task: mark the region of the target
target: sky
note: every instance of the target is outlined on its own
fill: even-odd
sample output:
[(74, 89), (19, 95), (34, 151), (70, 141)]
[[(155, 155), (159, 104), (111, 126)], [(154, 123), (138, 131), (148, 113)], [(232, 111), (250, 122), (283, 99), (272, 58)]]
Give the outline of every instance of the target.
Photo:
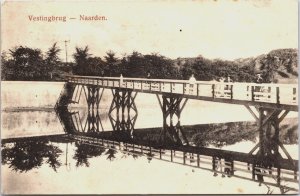
[[(137, 51), (143, 54), (158, 53), (170, 58), (203, 56), (211, 59), (218, 58), (230, 60), (249, 57), (267, 53), (273, 49), (286, 48), (298, 48), (298, 0), (243, 0), (217, 0), (171, 1), (167, 0), (145, 1), (97, 1), (9, 1), (2, 3), (1, 9), (2, 13), (1, 20), (1, 50), (7, 50), (19, 45), (38, 48), (45, 52), (55, 41), (62, 50), (60, 56), (65, 61), (65, 45), (64, 40), (70, 40), (67, 46), (69, 59), (72, 60), (72, 55), (75, 51), (75, 47), (82, 47), (89, 46), (91, 55), (103, 57), (107, 51), (112, 50), (119, 56)], [(29, 16), (67, 16), (66, 22), (58, 21), (54, 22), (38, 21), (30, 21)], [(92, 21), (80, 21), (80, 15), (93, 16), (105, 16), (108, 20)]]

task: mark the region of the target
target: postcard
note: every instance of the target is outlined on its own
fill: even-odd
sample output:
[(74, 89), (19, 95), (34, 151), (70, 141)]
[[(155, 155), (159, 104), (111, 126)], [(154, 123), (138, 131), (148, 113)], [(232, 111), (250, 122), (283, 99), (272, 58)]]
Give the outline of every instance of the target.
[(205, 0), (183, 1), (154, 0), (140, 1), (135, 0), (33, 1), (1, 1), (1, 193), (6, 195), (15, 194), (97, 194), (299, 194), (298, 96), (298, 1), (294, 0)]

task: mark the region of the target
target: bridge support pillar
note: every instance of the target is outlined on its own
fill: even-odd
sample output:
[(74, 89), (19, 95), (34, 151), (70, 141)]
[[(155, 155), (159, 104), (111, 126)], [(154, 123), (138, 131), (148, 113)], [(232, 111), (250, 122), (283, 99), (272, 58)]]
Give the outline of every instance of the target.
[[(295, 166), (295, 170), (297, 168), (292, 158), (288, 152), (283, 145), (279, 138), (279, 132), (280, 130), (279, 125), (289, 112), (288, 110), (274, 109), (260, 107), (254, 108), (257, 110), (258, 116), (248, 105), (246, 107), (257, 121), (258, 127), (259, 137), (259, 141), (253, 149), (248, 153), (252, 155), (255, 154), (258, 160), (253, 164), (253, 167), (257, 167), (271, 169), (269, 168), (275, 167), (280, 168), (280, 165), (274, 165), (280, 162), (278, 160), (283, 158), (279, 151), (281, 149), (286, 157), (290, 160), (291, 164)], [(255, 180), (255, 174), (260, 173), (260, 169), (253, 169), (253, 177)], [(262, 176), (257, 175), (257, 180), (263, 180)]]
[[(64, 87), (61, 93), (55, 108), (59, 118), (63, 123), (64, 130), (68, 133), (83, 132), (99, 132), (101, 128), (103, 132), (103, 127), (100, 119), (99, 110), (99, 104), (105, 88), (99, 88), (101, 87), (67, 83), (65, 83)], [(82, 92), (83, 90), (87, 102), (88, 108), (87, 120), (83, 123), (80, 119), (79, 112), (70, 112), (68, 109), (68, 105), (72, 103), (79, 103)]]
[(100, 111), (96, 110), (96, 111), (93, 109), (88, 112), (87, 121), (88, 128), (87, 126), (88, 132), (100, 132), (100, 127), (102, 131), (104, 131), (100, 118), (99, 112)]
[(82, 88), (84, 91), (88, 107), (88, 113), (85, 125), (82, 127), (84, 132), (86, 131), (91, 132), (99, 132), (100, 130), (100, 125), (103, 132), (103, 127), (100, 119), (99, 110), (99, 106), (104, 90), (104, 88), (101, 88), (97, 86), (86, 86), (82, 86)]
[[(180, 124), (181, 113), (186, 104), (188, 100), (187, 98), (185, 99), (184, 100), (182, 96), (166, 95), (162, 95), (162, 99), (157, 95), (158, 100), (163, 114), (163, 130), (161, 139), (163, 139), (163, 141), (166, 141), (167, 133), (168, 133), (172, 141), (176, 143), (177, 144), (183, 145), (187, 145), (189, 144)], [(173, 122), (176, 121), (175, 117), (176, 119), (177, 117), (177, 122)], [(183, 101), (183, 104), (180, 103)]]
[(95, 86), (86, 86), (86, 91), (84, 87), (83, 87), (86, 99), (88, 105), (88, 109), (99, 109), (99, 104), (103, 94), (104, 90), (105, 89)]
[[(112, 89), (113, 98), (109, 111), (109, 117), (112, 127), (114, 131), (128, 131), (128, 132), (132, 138), (133, 137), (133, 133), (136, 120), (138, 115), (138, 111), (134, 101), (137, 95), (137, 92), (133, 93), (132, 90), (120, 89)], [(133, 111), (133, 116), (132, 114)]]
[(260, 107), (256, 108), (256, 109), (258, 113), (258, 117), (255, 113), (249, 106), (247, 106), (248, 110), (250, 110), (252, 115), (253, 115), (257, 122), (258, 126), (259, 137), (259, 141), (258, 144), (248, 153), (253, 154), (257, 149), (257, 155), (264, 156), (272, 156), (272, 157), (276, 156), (280, 156), (279, 151), (279, 147), (281, 148), (287, 157), (291, 159), (290, 155), (288, 154), (283, 145), (279, 139), (279, 126), (282, 121), (289, 112), (290, 111), (278, 109), (271, 109)]

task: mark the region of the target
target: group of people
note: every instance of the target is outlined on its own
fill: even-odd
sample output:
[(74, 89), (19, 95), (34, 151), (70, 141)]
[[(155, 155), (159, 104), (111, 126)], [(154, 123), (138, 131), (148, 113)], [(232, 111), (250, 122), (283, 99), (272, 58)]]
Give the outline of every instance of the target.
[[(225, 83), (224, 82), (230, 83), (233, 82), (232, 78), (229, 76), (226, 77), (228, 78), (222, 77), (221, 77), (217, 80), (221, 83)], [(258, 83), (262, 83), (264, 80), (261, 74), (259, 72), (256, 76), (256, 81), (254, 82)], [(196, 78), (195, 80), (194, 74), (192, 74), (189, 80), (190, 85), (191, 84), (195, 84), (196, 82)], [(216, 81), (215, 79), (212, 81)]]
[[(228, 82), (228, 83), (233, 82), (233, 81), (230, 76), (227, 76), (227, 78), (223, 77), (220, 77), (218, 81), (221, 83)], [(189, 84), (195, 84), (196, 83), (196, 79), (195, 78), (193, 73), (189, 79)], [(214, 81), (216, 81), (215, 78)]]
[[(223, 91), (228, 90), (228, 85), (223, 84), (226, 82), (227, 83), (232, 83), (233, 81), (230, 76), (227, 76), (227, 78), (223, 77), (220, 77), (218, 81), (221, 83), (218, 86), (218, 90), (220, 94), (221, 97), (224, 96), (225, 92)], [(189, 86), (190, 84), (189, 88), (190, 94), (193, 93), (194, 86), (196, 82), (196, 80), (194, 76), (194, 74), (192, 74), (189, 80)], [(214, 81), (216, 81), (215, 79)]]
[[(233, 82), (233, 81), (230, 76), (227, 76), (227, 78), (223, 77), (220, 77), (219, 80), (220, 83), (228, 82), (229, 83)], [(197, 80), (196, 79), (194, 75), (193, 73), (189, 79), (189, 84), (195, 84)], [(263, 82), (263, 78), (262, 78), (261, 74), (257, 74), (256, 77), (256, 83), (261, 83)], [(147, 78), (149, 79), (151, 77), (149, 71), (147, 74)], [(121, 73), (120, 78), (121, 82), (123, 80), (123, 76)], [(215, 82), (215, 79), (214, 80)]]
[[(223, 83), (232, 83), (233, 81), (231, 77), (229, 76), (226, 77), (228, 78), (222, 77), (221, 76), (218, 80), (218, 81), (220, 84), (218, 86), (219, 93), (222, 94), (219, 96), (224, 96), (225, 92), (224, 94), (225, 89), (226, 91), (227, 89), (230, 86)], [(193, 92), (195, 85), (197, 81), (194, 75), (193, 73), (189, 79), (189, 90), (190, 94), (193, 94)], [(263, 82), (263, 78), (262, 78), (261, 74), (257, 74), (256, 77), (256, 83), (261, 83)], [(123, 84), (123, 76), (121, 73), (120, 78), (121, 87)], [(150, 78), (150, 74), (148, 71), (147, 78)], [(214, 81), (216, 81), (215, 79)]]

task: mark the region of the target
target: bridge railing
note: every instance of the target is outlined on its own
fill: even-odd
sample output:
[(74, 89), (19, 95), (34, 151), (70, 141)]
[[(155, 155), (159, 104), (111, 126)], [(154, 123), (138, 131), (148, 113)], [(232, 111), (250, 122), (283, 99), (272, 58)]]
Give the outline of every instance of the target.
[(242, 100), (258, 102), (264, 102), (281, 104), (298, 105), (298, 88), (297, 84), (280, 84), (264, 83), (260, 84), (254, 83), (242, 83), (236, 82), (232, 83), (212, 81), (199, 81), (191, 83), (187, 80), (178, 80), (156, 79), (130, 78), (110, 77), (101, 77), (79, 76), (67, 76), (67, 81), (73, 83), (89, 85), (96, 85), (111, 88), (123, 88), (149, 92), (153, 92), (168, 93), (188, 95), (198, 97), (210, 97), (216, 99), (227, 99)]

